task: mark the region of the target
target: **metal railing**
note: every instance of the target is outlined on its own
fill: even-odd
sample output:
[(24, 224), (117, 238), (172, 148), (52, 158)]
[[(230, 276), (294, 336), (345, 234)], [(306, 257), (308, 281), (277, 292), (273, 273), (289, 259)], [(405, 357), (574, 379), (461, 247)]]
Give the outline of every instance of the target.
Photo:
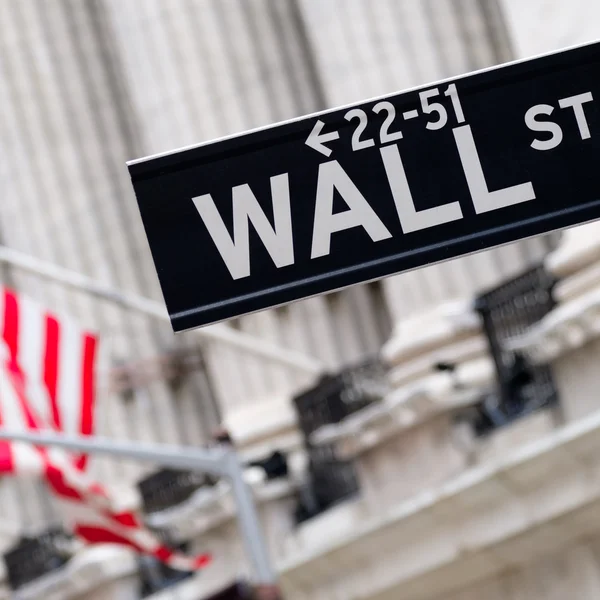
[(202, 473), (190, 471), (170, 469), (162, 469), (153, 473), (149, 476), (139, 481), (137, 485), (141, 495), (144, 512), (153, 513), (173, 507), (186, 501), (199, 489), (206, 486), (213, 486), (216, 482), (216, 478)]
[(314, 444), (311, 440), (312, 434), (323, 426), (338, 423), (350, 415), (381, 399), (385, 389), (385, 369), (378, 360), (371, 360), (353, 367), (347, 368), (335, 375), (327, 375), (321, 378), (317, 385), (295, 397), (294, 404), (309, 461), (308, 478), (305, 488), (301, 491), (295, 519), (299, 523), (319, 514), (338, 503), (359, 493), (359, 484), (353, 462), (339, 457), (334, 444)]
[(13, 591), (43, 576), (59, 569), (68, 563), (74, 553), (73, 538), (60, 528), (56, 527), (48, 529), (34, 537), (22, 537), (18, 543), (5, 553), (3, 557), (6, 566), (8, 583)]
[(476, 302), (476, 309), (480, 315), (496, 370), (497, 388), (485, 395), (479, 406), (479, 417), (476, 429), (481, 433), (512, 421), (539, 408), (555, 403), (558, 397), (549, 365), (531, 365), (523, 355), (510, 349), (510, 341), (523, 333), (546, 316), (555, 306), (553, 291), (556, 281), (542, 266), (538, 266), (480, 296)]
[(322, 426), (340, 422), (346, 417), (380, 399), (386, 389), (385, 382), (385, 370), (382, 364), (377, 360), (373, 359), (345, 369), (334, 375), (328, 374), (322, 377), (314, 387), (301, 393), (293, 399), (298, 416), (300, 427), (305, 436), (309, 436)]

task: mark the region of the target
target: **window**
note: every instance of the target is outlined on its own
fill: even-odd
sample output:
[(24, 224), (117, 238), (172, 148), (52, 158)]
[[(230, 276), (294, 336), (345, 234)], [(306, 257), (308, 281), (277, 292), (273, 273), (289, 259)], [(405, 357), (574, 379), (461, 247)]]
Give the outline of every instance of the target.
[[(138, 555), (138, 561), (141, 587), (140, 592), (142, 599), (157, 592), (173, 586), (193, 576), (193, 572), (185, 571), (181, 571), (171, 568), (157, 559), (149, 555)], [(186, 553), (189, 549), (187, 544), (173, 544), (166, 532), (162, 531), (156, 531), (157, 535), (165, 543), (171, 547)]]
[(65, 565), (73, 555), (74, 550), (72, 538), (60, 528), (51, 528), (34, 537), (24, 537), (3, 556), (6, 565), (8, 581), (12, 590), (16, 590), (46, 574), (59, 569)]
[(162, 469), (155, 472), (138, 483), (138, 488), (142, 497), (143, 506), (146, 513), (157, 512), (175, 506), (188, 500), (196, 491), (205, 486), (211, 486), (216, 483), (216, 479), (205, 474), (188, 471), (169, 469)]
[(337, 454), (334, 444), (314, 444), (311, 439), (312, 434), (325, 425), (333, 424), (381, 399), (385, 393), (385, 372), (380, 362), (374, 360), (346, 369), (335, 375), (325, 375), (317, 385), (293, 398), (309, 461), (308, 479), (305, 486), (300, 491), (296, 513), (296, 521), (300, 523), (317, 515), (340, 502), (359, 493), (359, 485), (353, 462), (341, 459)]
[(534, 365), (529, 363), (525, 356), (508, 349), (510, 340), (523, 333), (546, 316), (555, 306), (553, 291), (555, 280), (539, 265), (477, 298), (476, 307), (480, 315), (496, 370), (497, 388), (486, 393), (476, 409), (473, 424), (477, 433), (481, 434), (508, 423), (535, 410), (555, 403), (558, 397), (549, 365)]

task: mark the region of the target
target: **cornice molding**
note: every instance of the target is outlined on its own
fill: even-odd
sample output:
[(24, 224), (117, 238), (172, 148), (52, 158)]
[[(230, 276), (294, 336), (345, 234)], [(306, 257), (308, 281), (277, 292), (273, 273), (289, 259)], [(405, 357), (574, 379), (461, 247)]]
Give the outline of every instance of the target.
[(425, 491), (393, 507), (385, 514), (378, 513), (337, 531), (335, 536), (322, 537), (310, 546), (302, 545), (280, 565), (284, 591), (289, 590), (291, 598), (319, 593), (353, 600), (398, 597), (408, 600), (445, 596), (478, 580), (482, 580), (570, 544), (582, 537), (600, 533), (600, 521), (597, 517), (600, 506), (600, 412), (580, 421), (563, 427), (509, 454), (470, 469), (444, 484)]
[(533, 327), (526, 333), (510, 341), (509, 347), (527, 354), (532, 361), (538, 363), (554, 361), (566, 352), (573, 351), (600, 336), (600, 286), (578, 297), (572, 299), (556, 308), (545, 318)]
[(311, 441), (317, 444), (336, 443), (341, 455), (348, 458), (355, 456), (383, 442), (402, 431), (419, 425), (441, 414), (476, 402), (484, 389), (493, 383), (495, 371), (491, 360), (486, 357), (460, 364), (453, 377), (446, 373), (434, 373), (421, 379), (413, 384), (394, 391), (380, 402), (369, 406), (349, 416), (338, 423), (322, 427), (313, 434)]

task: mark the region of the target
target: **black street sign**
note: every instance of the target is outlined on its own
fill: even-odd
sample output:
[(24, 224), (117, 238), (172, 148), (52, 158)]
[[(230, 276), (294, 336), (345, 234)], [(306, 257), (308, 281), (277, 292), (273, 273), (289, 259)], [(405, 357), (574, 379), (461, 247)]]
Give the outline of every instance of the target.
[(600, 218), (600, 42), (521, 61), (350, 106), (327, 111), (182, 150), (127, 163), (172, 324), (177, 332), (405, 271), (528, 237)]

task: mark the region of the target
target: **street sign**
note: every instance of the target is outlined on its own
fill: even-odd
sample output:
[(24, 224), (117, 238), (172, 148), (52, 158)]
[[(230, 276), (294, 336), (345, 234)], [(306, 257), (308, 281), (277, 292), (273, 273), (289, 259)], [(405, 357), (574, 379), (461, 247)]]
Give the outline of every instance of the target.
[(600, 218), (600, 43), (593, 43), (529, 60), (516, 62), (357, 104), (323, 112), (196, 146), (127, 163), (172, 324), (177, 332), (405, 271), (539, 234)]

